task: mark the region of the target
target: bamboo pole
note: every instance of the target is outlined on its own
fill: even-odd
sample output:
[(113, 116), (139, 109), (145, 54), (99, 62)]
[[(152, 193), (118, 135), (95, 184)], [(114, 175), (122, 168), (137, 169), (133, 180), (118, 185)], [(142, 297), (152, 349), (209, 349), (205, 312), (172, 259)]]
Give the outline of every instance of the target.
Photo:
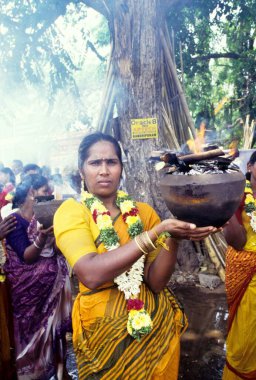
[(189, 128), (191, 129), (193, 135), (195, 136), (196, 134), (194, 124), (192, 118), (190, 114), (186, 100), (185, 95), (182, 88), (177, 76), (177, 74), (174, 65), (172, 61), (171, 53), (170, 52), (163, 33), (161, 29), (160, 32), (160, 37), (163, 48), (165, 55), (166, 61), (171, 71), (173, 79), (173, 81), (177, 89), (177, 94), (178, 92), (181, 101), (182, 107), (186, 115), (186, 117), (188, 121)]

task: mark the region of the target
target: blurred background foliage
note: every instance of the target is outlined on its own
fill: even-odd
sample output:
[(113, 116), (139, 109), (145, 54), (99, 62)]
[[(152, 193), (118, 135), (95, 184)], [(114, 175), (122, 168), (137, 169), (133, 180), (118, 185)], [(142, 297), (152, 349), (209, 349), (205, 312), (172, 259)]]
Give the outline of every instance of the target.
[[(53, 135), (62, 131), (88, 129), (96, 126), (107, 63), (110, 51), (110, 36), (107, 22), (105, 18), (86, 6), (83, 1), (15, 0), (3, 0), (0, 18), (0, 57), (1, 101), (0, 111), (1, 133), (8, 135), (8, 131), (14, 131), (14, 126), (22, 132), (23, 128), (42, 130), (46, 133)], [(166, 14), (167, 24), (172, 37), (173, 50), (178, 74), (185, 92), (191, 113), (197, 128), (203, 120), (213, 139), (225, 145), (234, 137), (241, 141), (245, 119), (248, 114), (252, 121), (256, 115), (256, 70), (255, 51), (256, 21), (255, 16), (256, 0), (195, 0), (191, 1), (181, 0), (170, 5)], [(25, 108), (29, 106), (30, 112)]]

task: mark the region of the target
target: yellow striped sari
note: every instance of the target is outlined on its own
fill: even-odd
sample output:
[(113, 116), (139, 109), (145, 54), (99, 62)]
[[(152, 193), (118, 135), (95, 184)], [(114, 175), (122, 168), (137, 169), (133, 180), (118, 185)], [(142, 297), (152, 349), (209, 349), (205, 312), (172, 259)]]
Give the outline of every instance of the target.
[(223, 374), (223, 380), (239, 380), (243, 379), (252, 380), (256, 380), (256, 339), (255, 335), (256, 319), (256, 236), (250, 225), (250, 220), (244, 211), (242, 215), (243, 224), (247, 233), (247, 241), (243, 251), (236, 251), (233, 247), (228, 247), (226, 255), (226, 285), (227, 299), (229, 311), (226, 363)]
[[(118, 289), (115, 284), (109, 282), (99, 289), (91, 290), (80, 284), (80, 291), (74, 303), (72, 316), (73, 328), (73, 341), (80, 380), (87, 379), (102, 379), (157, 380), (178, 379), (180, 348), (180, 336), (186, 326), (186, 318), (174, 295), (166, 289), (155, 295), (143, 282), (139, 298), (145, 303), (145, 308), (149, 313), (153, 322), (153, 330), (139, 342), (135, 340), (128, 334), (126, 325), (128, 317), (124, 295)], [(99, 231), (86, 207), (73, 200), (68, 200), (60, 207), (55, 215), (54, 227), (57, 244), (72, 266), (84, 254), (97, 251), (100, 255), (104, 250), (102, 244), (96, 247)], [(159, 223), (159, 218), (153, 209), (146, 204), (136, 203), (146, 231)], [(120, 238), (120, 243), (125, 244), (129, 239), (126, 226), (120, 216), (115, 222), (114, 226)], [(148, 256), (146, 260), (153, 261), (157, 255), (157, 251)], [(74, 244), (72, 249), (72, 240)]]

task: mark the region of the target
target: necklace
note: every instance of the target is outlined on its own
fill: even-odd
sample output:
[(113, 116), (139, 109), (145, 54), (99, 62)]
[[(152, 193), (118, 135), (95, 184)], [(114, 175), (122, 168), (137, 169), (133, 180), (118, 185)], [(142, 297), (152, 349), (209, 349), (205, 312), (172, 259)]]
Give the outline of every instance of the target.
[(245, 189), (245, 195), (246, 193), (245, 200), (245, 204), (244, 208), (246, 213), (250, 218), (250, 224), (254, 232), (256, 232), (256, 200), (253, 195), (253, 192), (250, 181), (247, 180), (246, 182)]
[[(144, 263), (145, 257), (143, 254), (129, 269), (114, 279), (114, 282), (118, 285), (118, 289), (123, 292), (126, 300), (128, 300), (127, 307), (129, 313), (128, 317), (127, 328), (129, 334), (139, 341), (143, 335), (148, 334), (152, 329), (152, 322), (150, 316), (144, 309), (144, 303), (137, 298), (140, 292), (140, 286), (143, 280)], [(100, 231), (100, 240), (108, 251), (110, 251), (120, 246), (119, 242), (119, 238), (114, 228), (109, 210), (107, 210), (102, 201), (89, 192), (83, 191), (81, 195), (81, 199), (90, 211), (94, 220)], [(124, 222), (127, 224), (129, 237), (133, 239), (143, 231), (143, 225), (136, 204), (129, 195), (122, 191), (118, 191), (117, 194), (116, 204), (120, 209)]]

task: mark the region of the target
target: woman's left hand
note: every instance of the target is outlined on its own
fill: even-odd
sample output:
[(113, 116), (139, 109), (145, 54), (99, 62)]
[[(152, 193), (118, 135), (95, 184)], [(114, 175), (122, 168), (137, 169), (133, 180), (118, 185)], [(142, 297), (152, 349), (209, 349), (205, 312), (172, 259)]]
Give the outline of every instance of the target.
[(187, 239), (197, 241), (201, 240), (207, 237), (211, 234), (221, 231), (222, 230), (212, 226), (201, 227), (197, 227), (195, 224), (186, 222), (173, 218), (162, 221), (157, 227), (156, 225), (155, 229), (159, 235), (162, 232), (166, 232), (166, 231), (170, 233), (172, 237), (179, 239)]
[(53, 226), (50, 227), (46, 229), (44, 229), (42, 225), (41, 225), (38, 230), (40, 235), (44, 236), (45, 237), (52, 237), (54, 235)]
[(188, 235), (188, 239), (194, 241), (199, 241), (203, 239), (208, 237), (209, 235), (214, 234), (223, 230), (222, 228), (218, 228), (211, 226), (208, 226), (204, 227), (196, 227), (195, 229), (190, 231)]

